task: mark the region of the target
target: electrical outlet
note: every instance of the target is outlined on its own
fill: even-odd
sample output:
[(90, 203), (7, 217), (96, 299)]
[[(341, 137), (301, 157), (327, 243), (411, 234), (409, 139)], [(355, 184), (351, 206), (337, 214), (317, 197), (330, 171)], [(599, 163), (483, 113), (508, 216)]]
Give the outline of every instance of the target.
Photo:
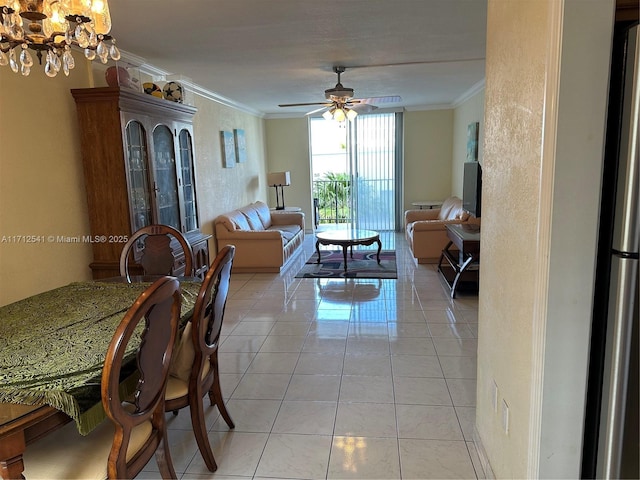
[(506, 401), (503, 398), (502, 403), (502, 424), (505, 434), (509, 434), (509, 407)]
[(495, 381), (495, 379), (492, 383), (492, 393), (491, 391), (492, 396), (491, 401), (492, 399), (492, 406), (495, 413), (497, 413), (498, 409), (498, 387)]

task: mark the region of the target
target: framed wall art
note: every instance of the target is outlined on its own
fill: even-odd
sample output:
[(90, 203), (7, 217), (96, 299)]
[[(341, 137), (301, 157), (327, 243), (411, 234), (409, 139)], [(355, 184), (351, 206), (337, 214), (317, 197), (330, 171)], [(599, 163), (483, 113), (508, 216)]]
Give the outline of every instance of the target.
[(228, 131), (220, 131), (221, 143), (221, 147), (222, 161), (224, 168), (232, 168), (236, 162), (236, 158), (234, 136), (232, 132)]
[(473, 122), (468, 124), (467, 133), (467, 152), (466, 161), (469, 162), (478, 161), (478, 138), (479, 122)]
[(243, 129), (234, 129), (235, 148), (236, 156), (236, 160), (238, 163), (242, 163), (246, 162), (247, 157), (245, 133)]

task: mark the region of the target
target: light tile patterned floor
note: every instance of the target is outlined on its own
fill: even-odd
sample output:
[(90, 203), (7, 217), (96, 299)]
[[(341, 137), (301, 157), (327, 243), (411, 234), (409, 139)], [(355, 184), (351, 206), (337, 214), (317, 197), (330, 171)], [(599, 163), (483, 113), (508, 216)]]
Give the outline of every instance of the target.
[[(312, 236), (308, 236), (298, 262), (282, 274), (234, 274), (226, 313), (220, 355), (222, 388), (237, 428), (230, 431), (214, 407), (206, 407), (210, 439), (219, 468), (215, 474), (207, 471), (193, 438), (188, 412), (167, 416), (172, 457), (179, 479), (354, 479), (485, 478), (472, 440), (475, 411), (477, 324), (477, 295), (462, 294), (452, 302), (433, 265), (415, 265), (402, 234), (383, 235), (383, 249), (396, 249), (398, 280), (343, 280), (295, 279), (295, 273), (314, 249)], [(138, 478), (158, 478), (153, 461)]]

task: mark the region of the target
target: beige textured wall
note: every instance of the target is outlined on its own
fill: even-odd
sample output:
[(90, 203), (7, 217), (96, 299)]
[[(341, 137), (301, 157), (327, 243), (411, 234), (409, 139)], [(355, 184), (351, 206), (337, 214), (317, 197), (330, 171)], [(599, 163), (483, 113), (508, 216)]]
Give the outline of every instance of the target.
[[(213, 220), (218, 215), (258, 200), (265, 201), (267, 197), (265, 157), (265, 140), (264, 123), (262, 119), (196, 95), (194, 103), (198, 110), (194, 118), (194, 131), (196, 163), (196, 185), (198, 200), (198, 206), (201, 229), (204, 233), (213, 234)], [(233, 168), (225, 168), (222, 161), (220, 135), (221, 130), (233, 132), (234, 129), (244, 129), (247, 146), (247, 161), (243, 163), (235, 163)], [(210, 252), (215, 252), (215, 245), (210, 242)]]
[[(4, 305), (33, 294), (48, 290), (71, 282), (90, 278), (91, 249), (89, 244), (57, 242), (55, 237), (85, 235), (90, 233), (88, 220), (75, 107), (70, 89), (88, 86), (89, 74), (84, 62), (76, 55), (76, 67), (68, 78), (61, 74), (53, 79), (46, 77), (41, 66), (35, 64), (29, 77), (14, 74), (8, 67), (0, 67), (0, 209), (0, 305)], [(34, 236), (35, 243), (26, 243), (20, 236)]]
[(421, 201), (436, 201), (443, 200), (451, 195), (451, 164), (453, 144), (453, 110), (429, 110), (427, 111), (410, 111), (404, 113), (404, 202), (403, 206), (405, 210), (413, 208), (410, 202)]
[(452, 194), (462, 198), (463, 186), (463, 165), (466, 160), (467, 148), (467, 128), (470, 123), (475, 122), (479, 123), (478, 158), (479, 164), (483, 163), (484, 116), (484, 89), (479, 92), (468, 99), (454, 109), (453, 128), (453, 133), (454, 139), (453, 143), (452, 166), (452, 181), (451, 190)]
[[(531, 370), (532, 348), (532, 320), (534, 316), (537, 237), (542, 153), (545, 87), (544, 83), (549, 32), (549, 0), (490, 0), (488, 6), (483, 174), (483, 207), (481, 240), (482, 260), (480, 283), (477, 394), (477, 430), (497, 478), (526, 478), (529, 449), (529, 419), (533, 378)], [(500, 402), (507, 401), (510, 413), (510, 427), (507, 435), (502, 429)], [(498, 385), (498, 412), (494, 412), (491, 402), (493, 381)]]
[[(285, 206), (294, 206), (302, 208), (305, 215), (305, 229), (312, 232), (313, 218), (311, 195), (311, 181), (308, 118), (276, 119), (266, 120), (265, 133), (268, 168), (269, 172), (291, 171), (291, 185), (283, 188), (284, 194)], [(275, 188), (268, 186), (268, 205), (275, 208), (276, 202)]]
[[(480, 287), (476, 429), (496, 478), (579, 478), (583, 414), (588, 357), (600, 183), (613, 0), (490, 0), (488, 9), (483, 196), (482, 259)], [(509, 405), (509, 430), (502, 431), (502, 400)], [(491, 403), (493, 381), (498, 386), (498, 409), (495, 413)]]

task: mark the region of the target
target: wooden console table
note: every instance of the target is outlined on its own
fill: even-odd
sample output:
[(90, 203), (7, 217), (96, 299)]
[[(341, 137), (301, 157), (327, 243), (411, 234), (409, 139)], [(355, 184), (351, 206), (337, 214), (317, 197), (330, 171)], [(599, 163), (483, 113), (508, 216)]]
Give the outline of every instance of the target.
[[(478, 283), (480, 251), (480, 226), (475, 224), (446, 224), (447, 235), (450, 240), (443, 250), (438, 265), (438, 269), (449, 286), (451, 299), (455, 298), (456, 291), (461, 281), (471, 281)], [(457, 250), (451, 248), (455, 246)]]

